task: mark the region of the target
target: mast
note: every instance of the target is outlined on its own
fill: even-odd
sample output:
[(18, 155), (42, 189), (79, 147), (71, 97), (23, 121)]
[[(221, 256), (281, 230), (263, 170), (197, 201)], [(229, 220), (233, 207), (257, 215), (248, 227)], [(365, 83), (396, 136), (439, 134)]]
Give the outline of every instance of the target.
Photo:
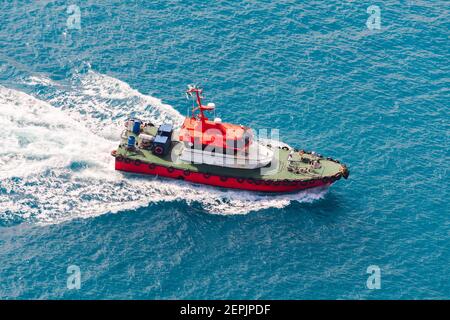
[(199, 111), (199, 120), (204, 121), (209, 119), (204, 115), (204, 111), (210, 111), (214, 109), (214, 107), (210, 106), (203, 106), (202, 104), (202, 100), (200, 100), (204, 97), (201, 95), (203, 91), (203, 89), (196, 87), (198, 86), (193, 85), (189, 85), (187, 90), (186, 93), (188, 96), (192, 97), (195, 92), (196, 97), (197, 107), (193, 107), (192, 112), (192, 117), (195, 118), (195, 113), (198, 109)]

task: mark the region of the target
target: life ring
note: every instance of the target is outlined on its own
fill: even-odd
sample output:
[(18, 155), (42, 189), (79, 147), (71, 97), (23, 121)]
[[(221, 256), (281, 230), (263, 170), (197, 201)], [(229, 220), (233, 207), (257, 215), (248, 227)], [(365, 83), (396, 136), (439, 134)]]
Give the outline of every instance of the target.
[(150, 170), (154, 170), (156, 167), (156, 165), (152, 163), (151, 162), (148, 166), (148, 167)]
[(324, 177), (323, 179), (322, 177), (322, 182), (325, 184), (329, 183), (331, 180), (329, 177)]
[(142, 162), (140, 161), (142, 160), (137, 159), (134, 161), (134, 165), (136, 166), (140, 166)]
[(187, 169), (183, 171), (183, 173), (185, 176), (189, 176), (191, 173), (191, 171)]
[(162, 155), (164, 153), (164, 149), (160, 146), (156, 146), (154, 149), (154, 153), (158, 155)]
[(246, 180), (243, 178), (238, 178), (236, 179), (238, 183), (242, 183)]
[(175, 170), (173, 167), (167, 167), (167, 171), (171, 173)]
[(228, 177), (222, 176), (221, 175), (220, 180), (224, 182), (228, 180)]

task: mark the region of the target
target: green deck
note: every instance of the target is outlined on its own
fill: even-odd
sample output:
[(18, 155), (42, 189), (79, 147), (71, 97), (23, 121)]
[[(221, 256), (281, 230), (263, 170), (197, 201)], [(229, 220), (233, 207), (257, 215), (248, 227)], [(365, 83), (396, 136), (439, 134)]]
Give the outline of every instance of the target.
[[(241, 169), (231, 168), (202, 164), (195, 164), (184, 162), (180, 160), (172, 162), (170, 153), (164, 157), (155, 156), (150, 150), (138, 149), (131, 151), (127, 150), (126, 146), (127, 142), (127, 137), (134, 134), (126, 130), (121, 138), (121, 143), (116, 154), (133, 160), (139, 160), (145, 163), (152, 163), (168, 167), (172, 167), (176, 169), (189, 170), (193, 172), (200, 172), (215, 175), (249, 178), (268, 180), (308, 180), (334, 176), (341, 171), (342, 165), (332, 160), (320, 159), (321, 168), (307, 173), (296, 173), (288, 171), (288, 165), (297, 169), (310, 167), (310, 165), (300, 161), (301, 157), (297, 151), (293, 154), (290, 163), (288, 157), (290, 150), (279, 149), (279, 164), (277, 172), (269, 175), (261, 175), (261, 168), (251, 169)], [(154, 135), (156, 134), (156, 127), (146, 127), (143, 133)], [(182, 147), (181, 143), (177, 141), (172, 141), (172, 149), (175, 149), (175, 154), (177, 154), (177, 150)], [(314, 155), (304, 154), (302, 158), (317, 159)]]

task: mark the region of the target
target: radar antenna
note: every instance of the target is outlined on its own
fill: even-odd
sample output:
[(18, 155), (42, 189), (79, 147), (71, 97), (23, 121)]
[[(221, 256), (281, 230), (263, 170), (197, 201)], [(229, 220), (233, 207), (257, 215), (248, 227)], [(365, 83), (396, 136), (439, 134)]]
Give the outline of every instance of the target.
[[(196, 108), (195, 105), (192, 110), (192, 117), (196, 119), (198, 119), (202, 121), (208, 120), (208, 118), (204, 115), (204, 111), (210, 111), (214, 110), (214, 105), (210, 104), (206, 105), (207, 106), (202, 105), (202, 100), (204, 97), (202, 96), (203, 90), (202, 88), (194, 84), (192, 85), (188, 85), (188, 87), (186, 91), (186, 97), (189, 98), (194, 98), (194, 93), (197, 104)], [(198, 115), (196, 115), (196, 111), (200, 111)]]

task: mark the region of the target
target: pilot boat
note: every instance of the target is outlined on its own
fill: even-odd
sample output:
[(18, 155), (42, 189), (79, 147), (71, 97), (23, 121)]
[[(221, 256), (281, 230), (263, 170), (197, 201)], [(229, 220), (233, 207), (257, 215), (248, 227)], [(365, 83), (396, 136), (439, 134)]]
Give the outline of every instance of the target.
[(171, 124), (165, 123), (159, 126), (139, 119), (127, 119), (119, 147), (111, 153), (115, 158), (115, 170), (158, 176), (188, 181), (193, 183), (210, 185), (225, 188), (238, 189), (261, 192), (293, 192), (304, 189), (328, 186), (343, 177), (347, 179), (349, 175), (348, 167), (336, 160), (310, 151), (297, 149), (276, 141), (256, 139), (252, 129), (245, 126), (222, 122), (220, 118), (209, 119), (205, 113), (213, 111), (215, 107), (214, 103), (202, 104), (203, 90), (196, 86), (188, 86), (186, 93), (195, 103), (190, 116), (185, 118), (181, 128), (175, 129)]

